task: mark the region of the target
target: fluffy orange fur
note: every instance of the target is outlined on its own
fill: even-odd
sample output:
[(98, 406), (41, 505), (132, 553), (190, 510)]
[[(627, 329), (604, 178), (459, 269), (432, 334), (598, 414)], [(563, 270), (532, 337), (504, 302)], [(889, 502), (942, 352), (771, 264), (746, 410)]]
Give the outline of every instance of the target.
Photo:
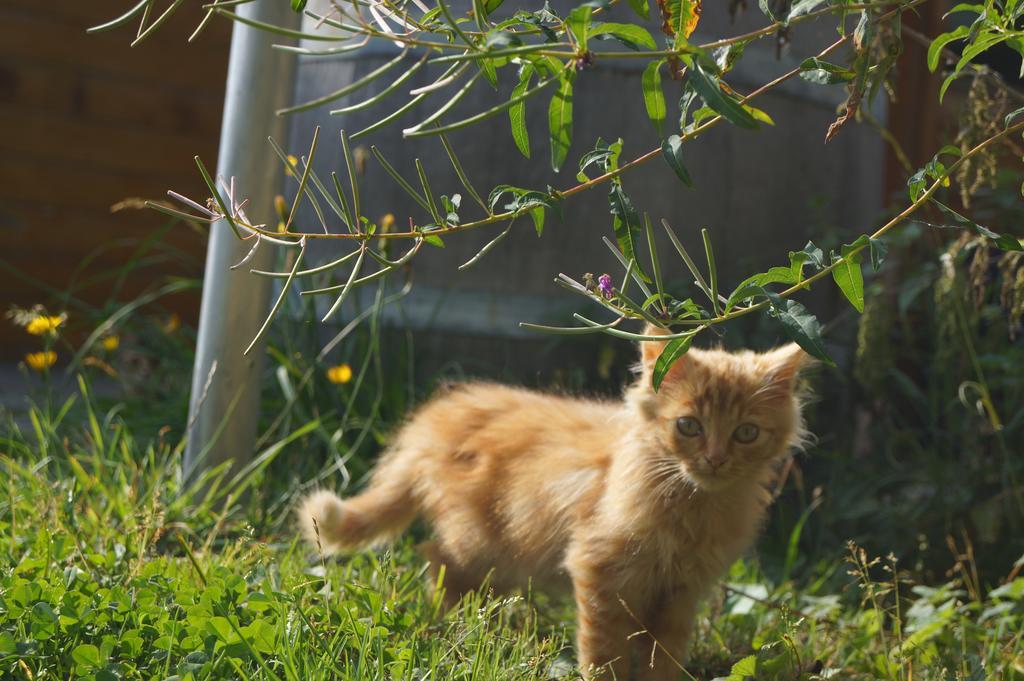
[(643, 342), (639, 375), (620, 402), (579, 399), (484, 383), (461, 384), (436, 397), (411, 416), (377, 466), (367, 490), (345, 501), (324, 490), (306, 497), (298, 513), (305, 537), (331, 551), (352, 549), (393, 538), (418, 515), (427, 518), (436, 536), (424, 549), (435, 571), (445, 564), (444, 588), (453, 597), (479, 586), (486, 577), (496, 589), (516, 588), (529, 581), (542, 588), (573, 587), (578, 615), (577, 643), (580, 668), (588, 679), (601, 674), (618, 679), (676, 679), (692, 633), (696, 607), (726, 568), (752, 544), (762, 524), (778, 462), (804, 437), (796, 378), (809, 358), (794, 344), (765, 353), (693, 349), (675, 364), (656, 393), (651, 386), (651, 371), (664, 343)]

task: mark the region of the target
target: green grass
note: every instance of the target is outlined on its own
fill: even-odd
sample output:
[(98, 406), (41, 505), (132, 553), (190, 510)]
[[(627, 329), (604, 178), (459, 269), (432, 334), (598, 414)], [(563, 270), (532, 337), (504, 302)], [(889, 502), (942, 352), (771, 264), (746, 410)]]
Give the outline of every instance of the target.
[[(187, 486), (176, 475), (184, 444), (155, 437), (139, 442), (121, 407), (98, 410), (83, 380), (77, 395), (62, 403), (44, 402), (16, 421), (10, 416), (0, 431), (0, 677), (28, 679), (111, 678), (374, 679), (524, 679), (575, 678), (572, 609), (564, 600), (538, 595), (474, 595), (448, 611), (408, 538), (390, 551), (329, 560), (300, 544), (291, 532), (286, 509), (274, 518), (266, 512), (267, 500), (282, 496), (269, 470), (275, 456), (298, 456), (318, 438), (316, 425), (300, 428), (263, 450), (262, 465), (232, 479), (223, 469)], [(755, 558), (737, 564), (701, 615), (693, 654), (679, 678), (778, 679), (1024, 679), (1024, 579), (1015, 574), (999, 586), (972, 581), (969, 559), (950, 583), (920, 586), (891, 559), (876, 561), (856, 547), (836, 547), (837, 558), (806, 567), (798, 581), (771, 582), (764, 572), (787, 575), (794, 559), (791, 551), (782, 570), (763, 570)], [(202, 484), (215, 490), (204, 498), (196, 493)]]

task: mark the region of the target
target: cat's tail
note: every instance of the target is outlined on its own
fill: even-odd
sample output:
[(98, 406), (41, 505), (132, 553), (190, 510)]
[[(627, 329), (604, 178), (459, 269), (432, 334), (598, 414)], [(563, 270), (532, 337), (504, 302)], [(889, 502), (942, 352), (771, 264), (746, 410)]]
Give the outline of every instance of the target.
[(377, 470), (369, 487), (359, 494), (344, 500), (328, 490), (318, 490), (304, 498), (298, 509), (298, 517), (303, 535), (311, 543), (327, 553), (358, 548), (392, 539), (408, 526), (416, 517), (418, 510), (409, 473), (398, 466), (384, 465)]

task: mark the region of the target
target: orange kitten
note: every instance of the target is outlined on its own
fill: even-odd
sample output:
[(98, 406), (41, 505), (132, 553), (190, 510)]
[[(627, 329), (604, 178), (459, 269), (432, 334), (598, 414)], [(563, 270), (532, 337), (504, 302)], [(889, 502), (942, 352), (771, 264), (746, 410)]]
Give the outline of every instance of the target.
[(776, 465), (804, 437), (796, 377), (809, 358), (794, 344), (764, 354), (693, 349), (673, 366), (657, 393), (651, 387), (651, 371), (664, 343), (642, 343), (641, 373), (620, 402), (575, 399), (485, 383), (458, 385), (416, 411), (379, 463), (365, 492), (344, 501), (326, 490), (306, 497), (298, 514), (306, 537), (331, 551), (356, 548), (395, 537), (418, 515), (429, 520), (436, 538), (424, 550), (435, 568), (446, 565), (444, 586), (453, 597), (475, 588), (494, 568), (490, 583), (500, 590), (532, 582), (539, 587), (572, 586), (578, 610), (578, 651), (580, 666), (586, 676), (653, 679), (677, 679), (692, 631), (696, 606), (724, 571), (752, 544), (762, 524)]

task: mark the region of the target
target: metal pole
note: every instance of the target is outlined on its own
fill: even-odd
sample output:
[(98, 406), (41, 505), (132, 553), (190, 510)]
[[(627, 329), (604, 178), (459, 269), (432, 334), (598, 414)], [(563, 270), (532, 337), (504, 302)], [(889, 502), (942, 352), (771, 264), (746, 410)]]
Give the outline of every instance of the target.
[[(252, 459), (258, 421), (263, 348), (260, 344), (246, 357), (241, 353), (257, 331), (269, 307), (270, 280), (248, 274), (249, 267), (267, 268), (273, 249), (262, 247), (248, 267), (233, 271), (228, 268), (243, 257), (252, 244), (239, 241), (223, 221), (212, 225), (207, 254), (190, 403), (184, 471), (186, 477), (231, 459), (236, 469)], [(268, 135), (281, 141), (287, 126), (274, 112), (290, 103), (293, 94), (294, 56), (271, 48), (273, 42), (283, 42), (279, 36), (236, 22), (233, 28), (217, 172), (225, 178), (236, 177), (236, 198), (250, 197), (262, 203), (245, 207), (252, 219), (271, 215), (269, 201), (280, 189), (280, 164), (269, 158)], [(237, 6), (239, 16), (287, 28), (299, 28), (300, 17), (284, 0), (259, 0)]]

